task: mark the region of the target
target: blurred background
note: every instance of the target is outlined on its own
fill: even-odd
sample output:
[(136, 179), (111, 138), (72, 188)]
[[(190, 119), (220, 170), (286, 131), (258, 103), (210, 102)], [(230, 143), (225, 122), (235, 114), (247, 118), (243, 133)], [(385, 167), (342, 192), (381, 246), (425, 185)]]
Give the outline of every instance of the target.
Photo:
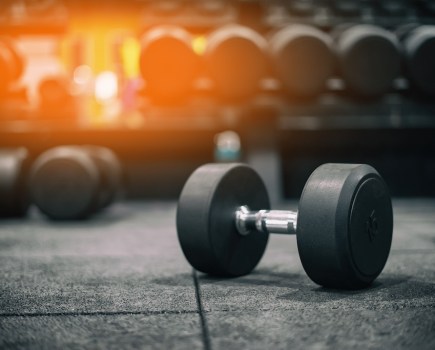
[(394, 196), (435, 196), (435, 1), (426, 0), (158, 0), (91, 1), (87, 0), (1, 0), (0, 8), (0, 147), (27, 147), (32, 158), (57, 145), (93, 144), (108, 147), (117, 154), (123, 165), (127, 198), (177, 198), (186, 179), (195, 168), (204, 163), (220, 161), (244, 161), (257, 169), (265, 180), (274, 200), (299, 196), (310, 173), (319, 165), (326, 162), (370, 163), (384, 176)]

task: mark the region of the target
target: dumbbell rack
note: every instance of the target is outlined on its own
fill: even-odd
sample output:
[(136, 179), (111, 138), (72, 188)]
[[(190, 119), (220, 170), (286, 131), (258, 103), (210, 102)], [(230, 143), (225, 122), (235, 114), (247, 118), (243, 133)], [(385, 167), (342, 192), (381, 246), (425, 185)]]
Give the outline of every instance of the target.
[[(282, 191), (287, 196), (299, 196), (302, 180), (319, 164), (328, 161), (371, 162), (384, 174), (394, 194), (435, 195), (435, 190), (432, 179), (435, 172), (434, 149), (435, 105), (429, 101), (419, 100), (398, 90), (371, 102), (346, 97), (339, 91), (330, 91), (305, 103), (288, 100), (273, 88), (262, 92), (242, 103), (229, 105), (214, 101), (194, 100), (174, 108), (144, 103), (140, 110), (143, 120), (140, 126), (97, 127), (81, 125), (77, 123), (54, 123), (41, 117), (39, 112), (26, 111), (25, 120), (0, 123), (0, 147), (28, 146), (36, 155), (49, 147), (65, 143), (96, 143), (113, 148), (131, 164), (132, 183), (139, 183), (141, 179), (165, 181), (163, 173), (174, 176), (161, 186), (151, 186), (142, 192), (130, 191), (142, 195), (157, 195), (152, 189), (164, 187), (168, 196), (176, 196), (189, 173), (200, 164), (213, 161), (214, 137), (216, 133), (229, 129), (237, 131), (242, 137), (243, 159), (258, 169), (268, 169), (263, 175), (270, 189), (272, 198), (279, 198)], [(341, 23), (364, 23), (379, 24), (392, 29), (406, 22), (417, 22), (421, 24), (435, 24), (435, 14), (427, 9), (424, 1), (412, 1), (412, 6), (405, 11), (398, 6), (395, 10), (382, 9), (372, 1), (346, 1), (335, 1), (331, 0), (313, 1), (314, 5), (303, 11), (295, 9), (298, 1), (278, 1), (243, 1), (227, 2), (223, 12), (210, 13), (205, 21), (200, 22), (204, 15), (185, 4), (185, 11), (176, 15), (155, 12), (153, 1), (125, 3), (140, 12), (144, 31), (156, 24), (167, 23), (197, 30), (237, 22), (250, 26), (262, 34), (289, 23), (302, 23), (315, 26), (327, 32)], [(79, 12), (80, 4), (65, 2), (73, 11)], [(400, 171), (402, 180), (395, 175)], [(114, 1), (110, 6), (117, 7)]]

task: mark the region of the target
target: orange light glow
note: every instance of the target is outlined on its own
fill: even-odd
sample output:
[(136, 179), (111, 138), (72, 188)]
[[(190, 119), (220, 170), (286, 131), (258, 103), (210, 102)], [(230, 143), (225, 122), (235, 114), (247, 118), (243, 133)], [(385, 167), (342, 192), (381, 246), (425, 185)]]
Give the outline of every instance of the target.
[(121, 48), (121, 54), (123, 63), (124, 73), (127, 78), (137, 78), (139, 75), (139, 68), (140, 46), (138, 40), (132, 37), (127, 37), (124, 41)]
[(195, 37), (192, 43), (192, 47), (195, 53), (198, 55), (202, 56), (204, 53), (206, 49), (207, 44), (207, 40), (205, 36), (199, 36)]
[(116, 97), (118, 93), (118, 79), (116, 74), (109, 71), (100, 73), (95, 80), (95, 97), (99, 102), (104, 103)]

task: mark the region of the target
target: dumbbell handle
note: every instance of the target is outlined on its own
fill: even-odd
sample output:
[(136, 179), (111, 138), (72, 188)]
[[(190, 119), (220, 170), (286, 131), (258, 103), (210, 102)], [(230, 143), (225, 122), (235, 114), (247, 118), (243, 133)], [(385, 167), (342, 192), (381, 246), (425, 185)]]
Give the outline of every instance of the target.
[(297, 220), (298, 213), (292, 211), (268, 210), (250, 211), (249, 207), (245, 206), (240, 206), (235, 213), (235, 224), (240, 235), (247, 235), (253, 231), (257, 231), (266, 233), (287, 234), (296, 234)]

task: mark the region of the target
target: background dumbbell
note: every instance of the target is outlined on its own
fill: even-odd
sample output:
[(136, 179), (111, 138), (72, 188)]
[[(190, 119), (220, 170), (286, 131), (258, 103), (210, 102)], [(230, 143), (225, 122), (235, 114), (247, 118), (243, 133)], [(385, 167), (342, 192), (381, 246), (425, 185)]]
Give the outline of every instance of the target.
[(4, 149), (0, 150), (0, 217), (20, 217), (26, 215), (29, 205), (29, 200), (27, 188), (27, 176), (29, 164), (29, 158), (27, 150), (24, 148), (20, 148), (16, 149)]
[(435, 26), (429, 25), (421, 26), (414, 24), (402, 27), (397, 31), (402, 43), (402, 45), (405, 69), (405, 72), (410, 81), (413, 88), (414, 88), (420, 93), (430, 96), (434, 96), (435, 94), (435, 35)]
[(40, 81), (38, 87), (40, 108), (47, 110), (56, 110), (56, 114), (59, 108), (63, 108), (66, 110), (71, 109), (72, 101), (72, 95), (69, 90), (69, 86), (70, 84), (67, 78), (62, 76), (48, 76)]
[(4, 37), (0, 37), (0, 74), (2, 81), (0, 85), (0, 97), (6, 93), (14, 82), (19, 79), (23, 72), (25, 67), (24, 61), (10, 40)]
[(112, 203), (119, 189), (121, 178), (121, 166), (115, 154), (107, 148), (96, 146), (63, 146), (51, 149), (40, 155), (33, 164), (30, 176), (30, 190), (33, 203), (46, 215), (51, 219), (62, 220), (83, 219)]
[(199, 168), (190, 176), (181, 193), (177, 211), (177, 231), (182, 250), (190, 264), (197, 270), (214, 275), (239, 276), (247, 274), (255, 268), (265, 251), (269, 233), (297, 234), (297, 243), (303, 267), (310, 278), (318, 284), (328, 287), (353, 289), (368, 286), (381, 272), (387, 260), (392, 240), (393, 217), (391, 201), (386, 184), (376, 170), (367, 165), (347, 164), (325, 164), (316, 169), (306, 183), (299, 204), (298, 212), (284, 211), (271, 211), (266, 187), (257, 173), (248, 166), (241, 164), (209, 164)]
[(392, 88), (394, 79), (397, 78), (400, 72), (400, 57), (399, 44), (395, 35), (387, 30), (377, 26), (365, 24), (358, 24), (336, 29), (333, 35), (335, 38), (335, 48), (337, 56), (339, 69), (340, 73), (344, 80), (347, 88), (357, 96), (366, 97), (375, 97), (380, 96), (386, 93)]
[(325, 89), (327, 80), (333, 75), (335, 65), (335, 61), (332, 50), (332, 41), (330, 37), (318, 29), (307, 25), (298, 24), (286, 27), (280, 30), (273, 35), (269, 43), (273, 66), (276, 75), (281, 81), (285, 90), (291, 95), (302, 97), (309, 97), (317, 95)]
[(193, 36), (181, 27), (171, 26), (161, 26), (154, 28), (143, 35), (141, 43), (140, 67), (143, 78), (146, 82), (148, 91), (153, 98), (167, 100), (180, 98), (188, 94), (192, 89), (194, 82), (198, 75), (198, 67), (199, 59), (192, 46)]
[(266, 58), (267, 46), (266, 40), (258, 33), (250, 28), (238, 25), (227, 25), (216, 30), (209, 35), (207, 41), (207, 45), (204, 54), (204, 58), (207, 71), (214, 83), (217, 94), (227, 100), (238, 100), (246, 98), (250, 96), (259, 90), (261, 79), (266, 76), (268, 63)]

